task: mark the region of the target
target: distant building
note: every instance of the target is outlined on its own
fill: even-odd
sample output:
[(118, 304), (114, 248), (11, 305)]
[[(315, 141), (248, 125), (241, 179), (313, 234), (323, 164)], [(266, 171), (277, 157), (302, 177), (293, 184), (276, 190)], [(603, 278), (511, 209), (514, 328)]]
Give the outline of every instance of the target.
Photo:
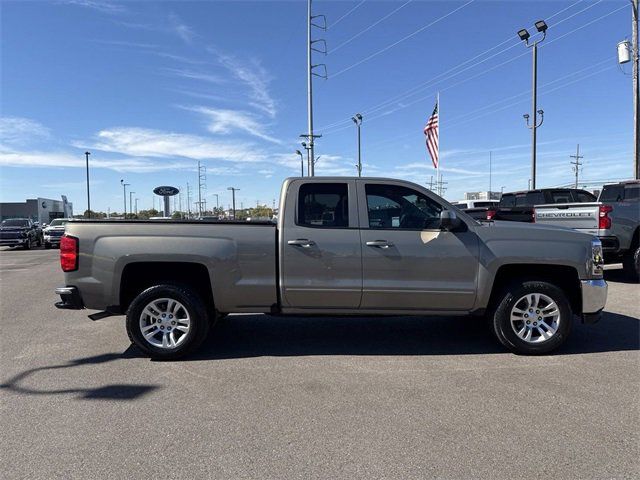
[(28, 199), (24, 202), (6, 202), (0, 203), (0, 220), (11, 218), (28, 218), (41, 223), (48, 223), (55, 218), (67, 218), (73, 216), (73, 204), (67, 201), (66, 196), (62, 196), (62, 200), (56, 200), (44, 198)]
[(501, 196), (501, 192), (479, 191), (481, 192), (466, 192), (464, 195), (464, 200), (500, 200)]

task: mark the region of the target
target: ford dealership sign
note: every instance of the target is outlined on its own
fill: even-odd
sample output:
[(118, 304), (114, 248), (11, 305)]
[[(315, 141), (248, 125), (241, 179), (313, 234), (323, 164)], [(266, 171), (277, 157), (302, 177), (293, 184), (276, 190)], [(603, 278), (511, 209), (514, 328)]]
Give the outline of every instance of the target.
[(163, 196), (173, 196), (179, 193), (179, 189), (175, 187), (169, 186), (157, 186), (153, 191), (156, 195)]

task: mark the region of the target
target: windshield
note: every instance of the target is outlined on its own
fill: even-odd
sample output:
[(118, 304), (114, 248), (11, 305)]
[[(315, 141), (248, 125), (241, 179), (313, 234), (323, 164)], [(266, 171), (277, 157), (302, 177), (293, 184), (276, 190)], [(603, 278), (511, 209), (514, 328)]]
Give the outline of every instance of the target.
[(1, 226), (16, 227), (26, 227), (30, 224), (28, 220), (20, 219), (10, 219), (2, 221)]
[(60, 226), (65, 225), (68, 221), (69, 220), (63, 219), (54, 219), (50, 224), (50, 226)]

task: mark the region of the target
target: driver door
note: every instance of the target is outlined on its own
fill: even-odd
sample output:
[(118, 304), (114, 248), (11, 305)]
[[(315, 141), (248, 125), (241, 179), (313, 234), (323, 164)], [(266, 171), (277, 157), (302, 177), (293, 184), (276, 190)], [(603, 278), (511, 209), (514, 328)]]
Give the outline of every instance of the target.
[(454, 232), (440, 230), (440, 213), (444, 207), (427, 192), (407, 187), (405, 183), (388, 181), (381, 182), (358, 180), (357, 184), (360, 213), (360, 230), (362, 246), (363, 291), (360, 309), (393, 310), (469, 310), (474, 306), (476, 289), (478, 240), (473, 230)]

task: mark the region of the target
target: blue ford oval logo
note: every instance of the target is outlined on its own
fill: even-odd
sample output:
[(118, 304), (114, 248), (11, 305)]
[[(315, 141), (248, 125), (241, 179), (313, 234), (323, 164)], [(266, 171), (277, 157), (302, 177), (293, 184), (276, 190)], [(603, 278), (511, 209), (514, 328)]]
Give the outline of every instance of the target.
[(156, 195), (163, 196), (171, 196), (175, 195), (179, 193), (179, 189), (175, 187), (169, 186), (158, 186), (160, 187), (156, 187), (153, 191)]

